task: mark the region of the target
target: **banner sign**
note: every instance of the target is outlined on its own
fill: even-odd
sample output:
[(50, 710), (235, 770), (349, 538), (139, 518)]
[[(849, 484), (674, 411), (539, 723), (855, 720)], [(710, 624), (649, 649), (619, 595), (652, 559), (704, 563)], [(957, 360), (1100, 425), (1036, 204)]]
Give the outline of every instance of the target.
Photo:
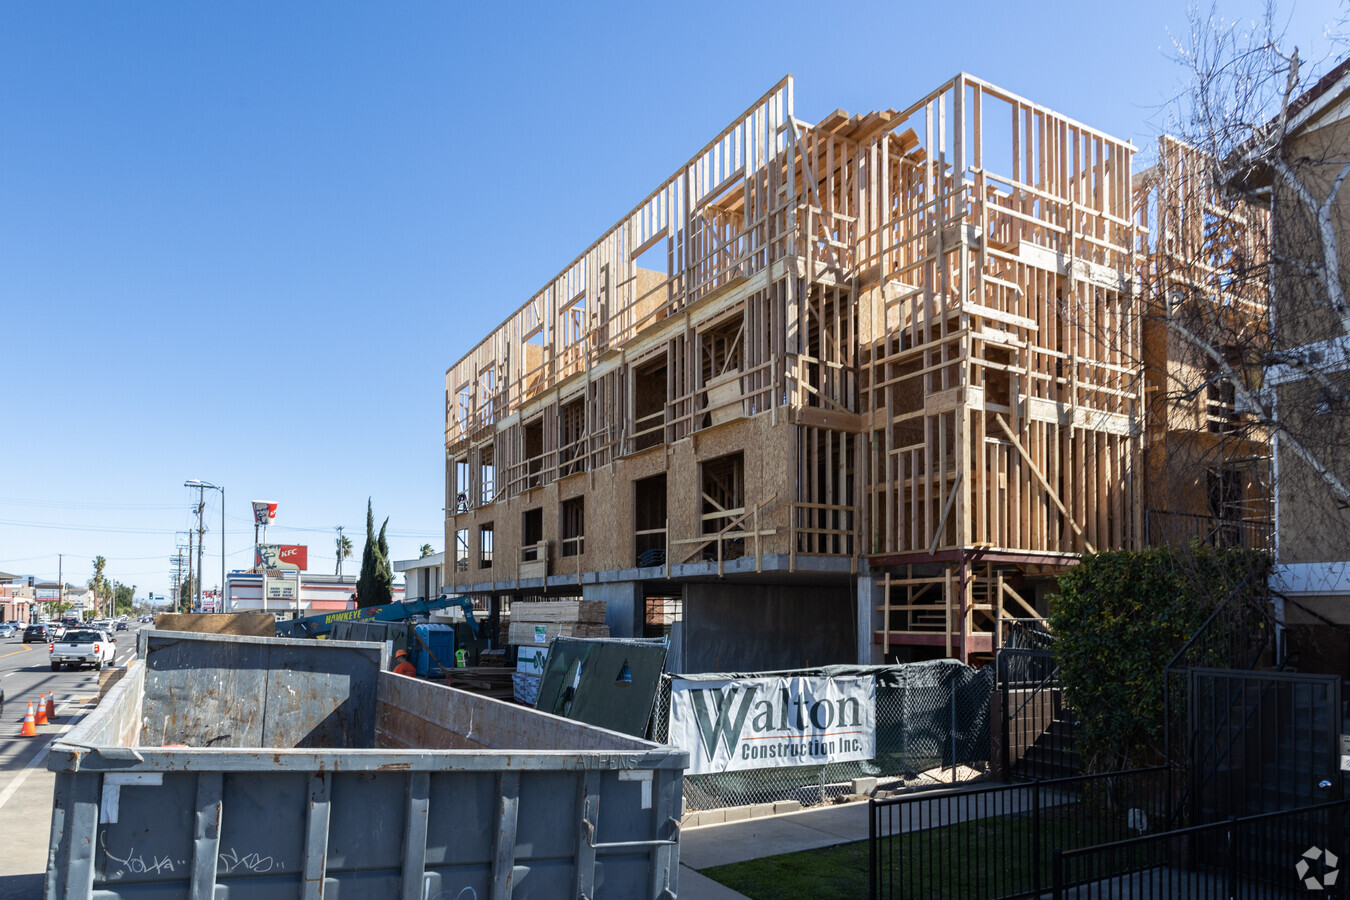
[(259, 501), (252, 501), (252, 506), (255, 518), (255, 525), (264, 526), (269, 525), (274, 523), (276, 515), (277, 503), (273, 502)]
[(280, 545), (258, 544), (255, 550), (255, 567), (273, 570), (302, 571), (307, 570), (307, 545)]
[(672, 680), (669, 742), (691, 753), (687, 774), (706, 774), (737, 770), (823, 764), (872, 759), (875, 755), (876, 731), (876, 686), (872, 676), (822, 677), (781, 676), (706, 681)]

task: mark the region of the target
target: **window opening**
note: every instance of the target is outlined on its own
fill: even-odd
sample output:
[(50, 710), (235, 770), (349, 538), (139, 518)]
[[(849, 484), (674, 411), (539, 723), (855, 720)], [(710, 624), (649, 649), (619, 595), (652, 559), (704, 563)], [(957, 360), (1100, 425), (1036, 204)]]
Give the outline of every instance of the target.
[(633, 450), (638, 451), (664, 443), (665, 410), (667, 397), (667, 360), (663, 354), (660, 358), (634, 370), (634, 397)]
[(539, 553), (540, 549), (538, 545), (543, 541), (543, 511), (541, 507), (524, 511), (522, 518), (522, 561), (528, 562), (535, 561), (540, 558)]
[(479, 569), (491, 568), (493, 564), (493, 523), (487, 523), (479, 527)]
[[(744, 514), (744, 462), (742, 452), (707, 461), (702, 465), (701, 482), (701, 531), (705, 535), (727, 532), (730, 536), (744, 531), (741, 525), (733, 526), (733, 522)], [(721, 556), (724, 560), (744, 556), (744, 537), (723, 537)], [(704, 559), (717, 559), (718, 555), (716, 544), (711, 544), (703, 549)]]
[(563, 501), (561, 505), (561, 555), (565, 557), (581, 555), (584, 551), (585, 518), (584, 511), (584, 497), (579, 497)]
[(667, 489), (666, 476), (662, 474), (634, 481), (634, 524), (636, 565), (640, 567), (660, 566), (666, 564), (667, 520)]

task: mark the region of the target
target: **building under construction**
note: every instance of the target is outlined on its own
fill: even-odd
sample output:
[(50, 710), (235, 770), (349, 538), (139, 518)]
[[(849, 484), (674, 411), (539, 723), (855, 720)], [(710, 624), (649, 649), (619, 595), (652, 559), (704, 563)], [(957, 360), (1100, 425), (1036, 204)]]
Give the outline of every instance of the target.
[(813, 126), (794, 117), (791, 77), (757, 101), (448, 370), (446, 378), (446, 587), (496, 597), (575, 595), (607, 600), (612, 634), (641, 635), (675, 627), (672, 669), (724, 671), (948, 655), (978, 663), (1019, 627), (1037, 627), (1053, 577), (1085, 551), (1138, 546), (1143, 540), (1141, 463), (1145, 430), (1140, 265), (1146, 222), (1135, 211), (1129, 144), (963, 73), (905, 108), (858, 115), (835, 111)]

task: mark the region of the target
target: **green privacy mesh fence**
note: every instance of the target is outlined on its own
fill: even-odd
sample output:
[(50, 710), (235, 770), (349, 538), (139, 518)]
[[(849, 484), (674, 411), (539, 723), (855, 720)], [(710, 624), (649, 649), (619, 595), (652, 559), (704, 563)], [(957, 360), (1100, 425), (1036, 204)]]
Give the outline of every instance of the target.
[(768, 673), (725, 673), (663, 677), (649, 732), (653, 741), (668, 743), (672, 677), (700, 680), (736, 679), (767, 675), (828, 677), (871, 676), (876, 680), (876, 755), (872, 759), (855, 762), (748, 770), (685, 776), (685, 806), (689, 811), (798, 799), (804, 806), (822, 802), (834, 794), (845, 793), (847, 783), (862, 777), (901, 778), (937, 768), (988, 763), (990, 742), (989, 703), (995, 680), (992, 666), (977, 670), (952, 659), (892, 666), (833, 666)]

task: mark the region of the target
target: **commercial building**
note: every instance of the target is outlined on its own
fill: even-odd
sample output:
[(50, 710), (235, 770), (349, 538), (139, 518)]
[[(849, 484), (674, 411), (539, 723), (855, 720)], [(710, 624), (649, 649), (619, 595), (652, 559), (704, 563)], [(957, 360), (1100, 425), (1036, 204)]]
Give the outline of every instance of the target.
[[(356, 576), (336, 576), (291, 570), (266, 573), (252, 570), (229, 572), (226, 577), (227, 587), (226, 612), (262, 611), (276, 613), (280, 618), (355, 608)], [(394, 584), (393, 599), (400, 602), (403, 598), (403, 584)]]

